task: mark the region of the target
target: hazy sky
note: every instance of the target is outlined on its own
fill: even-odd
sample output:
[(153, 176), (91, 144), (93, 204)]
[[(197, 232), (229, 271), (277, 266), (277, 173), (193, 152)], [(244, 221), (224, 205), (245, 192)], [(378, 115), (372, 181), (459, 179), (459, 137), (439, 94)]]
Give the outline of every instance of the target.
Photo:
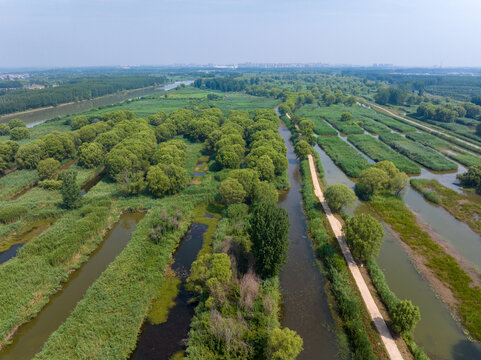
[(0, 67), (112, 65), (143, 65), (263, 62), (320, 62), (334, 64), (349, 64), (370, 65), (374, 63), (390, 63), (398, 65), (443, 66), (481, 66), (481, 0), (228, 0), (0, 0)]

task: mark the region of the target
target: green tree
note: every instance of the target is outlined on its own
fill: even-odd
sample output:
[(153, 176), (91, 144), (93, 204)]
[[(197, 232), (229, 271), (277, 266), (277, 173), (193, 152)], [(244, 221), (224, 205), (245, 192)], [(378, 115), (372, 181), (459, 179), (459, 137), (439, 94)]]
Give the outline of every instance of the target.
[(226, 146), (219, 149), (216, 155), (216, 161), (224, 168), (229, 168), (234, 169), (239, 167), (242, 159), (239, 156), (230, 146)]
[(78, 207), (80, 202), (79, 194), (81, 189), (77, 183), (77, 172), (73, 170), (69, 169), (64, 171), (60, 175), (60, 179), (62, 180), (61, 193), (63, 201), (63, 206), (69, 209), (73, 209)]
[(311, 155), (313, 150), (312, 147), (308, 142), (304, 140), (300, 140), (295, 146), (295, 151), (299, 159), (303, 160), (307, 158), (310, 153)]
[(254, 203), (268, 203), (277, 204), (278, 200), (278, 192), (274, 184), (266, 181), (263, 181), (256, 184), (255, 189), (255, 196)]
[(92, 143), (86, 143), (82, 144), (79, 148), (79, 161), (81, 165), (87, 168), (93, 168), (100, 164), (103, 160), (104, 155), (102, 145), (98, 143), (94, 142)]
[(351, 95), (352, 96), (347, 97), (345, 101), (345, 105), (348, 106), (352, 106), (356, 103), (356, 99), (355, 97)]
[(36, 142), (30, 142), (20, 146), (15, 156), (15, 160), (20, 168), (32, 169), (36, 168), (38, 163), (44, 156), (44, 149)]
[(119, 189), (123, 194), (128, 195), (136, 195), (142, 193), (146, 189), (147, 185), (142, 171), (137, 171), (133, 174), (125, 173), (122, 178), (122, 179), (119, 183)]
[(356, 197), (354, 193), (350, 188), (343, 184), (335, 184), (328, 187), (325, 192), (325, 197), (330, 207), (333, 212), (339, 212), (343, 206), (347, 206), (356, 200)]
[(15, 141), (27, 139), (30, 137), (30, 131), (25, 127), (16, 127), (10, 130), (10, 139), (13, 140), (17, 140)]
[(389, 177), (385, 171), (376, 167), (372, 167), (362, 171), (356, 184), (356, 192), (361, 198), (366, 199), (370, 198), (374, 194), (379, 191), (386, 189), (388, 186), (390, 181)]
[(343, 112), (341, 115), (340, 120), (344, 122), (352, 120), (353, 117), (351, 113), (347, 112)]
[(270, 157), (266, 155), (264, 155), (259, 158), (258, 158), (255, 169), (259, 174), (260, 178), (260, 180), (272, 181), (274, 179), (275, 175), (275, 168), (273, 163)]
[(269, 359), (276, 360), (292, 360), (296, 359), (298, 355), (303, 349), (303, 341), (301, 337), (294, 331), (287, 328), (279, 329), (281, 328), (274, 328), (269, 335)]
[(5, 123), (1, 123), (0, 126), (0, 136), (9, 135), (10, 131), (10, 127)]
[(24, 122), (17, 118), (12, 118), (8, 123), (9, 128), (12, 129), (19, 127), (26, 127), (26, 124)]
[(259, 182), (259, 176), (258, 172), (253, 169), (236, 169), (229, 174), (229, 178), (233, 178), (237, 180), (242, 186), (246, 193), (246, 201), (249, 203), (253, 203), (255, 196), (255, 191), (256, 187)]
[(398, 196), (406, 189), (409, 184), (409, 178), (404, 172), (400, 172), (391, 178), (389, 187), (393, 192), (396, 196)]
[(366, 214), (360, 214), (349, 219), (345, 224), (343, 228), (345, 239), (349, 246), (353, 256), (361, 260), (365, 261), (378, 254), (382, 241), (384, 233), (382, 225), (374, 218), (370, 215)]
[(87, 117), (83, 115), (79, 115), (75, 117), (72, 120), (70, 124), (73, 131), (81, 128), (89, 124), (89, 121)]
[(237, 179), (230, 177), (223, 181), (222, 181), (219, 187), (219, 192), (223, 203), (227, 205), (238, 203), (242, 203), (245, 199), (247, 194), (243, 186)]
[(472, 188), (477, 187), (480, 183), (481, 185), (481, 165), (474, 165), (469, 168), (468, 171), (462, 174), (457, 175), (458, 180), (459, 179), (462, 186)]
[(386, 161), (382, 161), (378, 162), (374, 165), (374, 167), (382, 170), (391, 178), (398, 174), (400, 172), (399, 171), (396, 166), (392, 162), (388, 161), (384, 160)]
[(61, 163), (57, 160), (52, 158), (48, 158), (40, 161), (39, 162), (37, 166), (37, 170), (39, 177), (41, 180), (50, 179), (55, 179), (56, 177), (56, 172), (60, 164)]
[(394, 328), (398, 333), (405, 335), (410, 335), (421, 318), (419, 307), (413, 305), (410, 300), (401, 300), (396, 306), (393, 310), (391, 316)]
[(149, 190), (153, 195), (157, 196), (161, 196), (169, 192), (171, 186), (170, 181), (168, 177), (165, 173), (160, 165), (156, 165), (150, 167), (147, 174), (147, 181), (149, 186)]
[(278, 275), (287, 257), (289, 221), (287, 211), (271, 203), (260, 203), (254, 208), (249, 230), (250, 238), (252, 242), (252, 249), (259, 275), (264, 279)]
[(162, 124), (167, 118), (167, 114), (163, 111), (161, 111), (159, 112), (149, 116), (148, 118), (149, 124), (153, 125), (154, 126), (158, 126)]

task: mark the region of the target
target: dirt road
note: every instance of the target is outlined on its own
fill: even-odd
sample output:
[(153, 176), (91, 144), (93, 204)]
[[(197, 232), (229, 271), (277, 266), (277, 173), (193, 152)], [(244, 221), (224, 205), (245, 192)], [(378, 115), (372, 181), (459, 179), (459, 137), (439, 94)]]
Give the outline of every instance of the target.
[(374, 301), (355, 261), (346, 242), (344, 241), (341, 224), (337, 218), (333, 215), (323, 195), (318, 179), (317, 174), (312, 155), (308, 155), (308, 160), (314, 188), (315, 194), (321, 203), (340, 246), (346, 261), (370, 315), (379, 333), (389, 356), (393, 360), (399, 360), (403, 358), (377, 306)]

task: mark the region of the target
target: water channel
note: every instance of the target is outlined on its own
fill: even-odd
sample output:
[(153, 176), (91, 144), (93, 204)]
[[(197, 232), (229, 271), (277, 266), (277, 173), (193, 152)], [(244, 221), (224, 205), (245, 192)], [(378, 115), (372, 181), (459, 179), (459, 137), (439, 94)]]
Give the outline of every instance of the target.
[(115, 104), (120, 102), (153, 94), (162, 91), (168, 91), (174, 89), (182, 84), (189, 85), (193, 83), (192, 79), (185, 81), (177, 81), (173, 83), (158, 87), (151, 87), (139, 89), (124, 91), (89, 100), (86, 100), (52, 107), (37, 109), (25, 112), (4, 115), (0, 117), (0, 123), (5, 122), (13, 118), (17, 118), (25, 122), (29, 128), (44, 122), (52, 118), (65, 116), (87, 111), (96, 107)]
[(283, 303), (282, 325), (294, 330), (304, 339), (304, 349), (297, 359), (336, 359), (339, 350), (333, 328), (333, 321), (325, 292), (326, 281), (320, 271), (316, 261), (316, 257), (307, 233), (307, 221), (302, 206), (302, 197), (300, 191), (302, 187), (299, 163), (295, 155), (293, 147), (290, 141), (290, 131), (282, 124), (279, 131), (287, 148), (287, 156), (289, 163), (288, 172), (290, 183), (290, 189), (280, 197), (279, 205), (288, 211), (290, 221), (288, 259), (280, 275), (280, 281)]
[[(420, 307), (421, 313), (421, 319), (416, 328), (414, 336), (415, 340), (433, 360), (446, 360), (451, 359), (458, 360), (477, 359), (481, 358), (481, 344), (470, 342), (460, 327), (452, 317), (448, 308), (437, 296), (435, 292), (413, 265), (408, 255), (388, 228), (383, 224), (385, 232), (384, 241), (377, 262), (384, 272), (388, 284), (400, 299), (410, 299), (416, 305)], [(435, 221), (429, 224), (442, 234), (446, 230), (441, 223), (447, 219), (436, 220), (437, 210), (444, 210), (433, 206), (424, 201), (422, 197), (410, 188), (404, 198), (411, 208), (418, 209), (419, 213), (426, 216), (425, 221)], [(320, 156), (325, 174), (325, 180), (328, 185), (341, 183), (353, 188), (354, 182), (350, 179), (336, 166), (325, 152), (320, 147), (316, 145), (315, 149)], [(466, 231), (465, 225), (451, 217), (451, 222), (445, 224), (456, 234), (461, 234)], [(367, 205), (358, 202), (350, 212), (357, 213), (371, 211)], [(454, 240), (450, 235), (440, 234), (445, 237)], [(434, 208), (434, 213), (430, 213)], [(430, 214), (434, 218), (429, 218)]]
[(144, 215), (140, 213), (127, 213), (120, 216), (120, 220), (106, 234), (103, 241), (84, 264), (70, 276), (68, 281), (63, 285), (61, 290), (51, 297), (49, 302), (39, 313), (36, 317), (29, 322), (21, 326), (13, 338), (13, 342), (0, 352), (0, 359), (4, 360), (9, 359), (15, 360), (24, 359), (30, 359), (41, 350), (43, 345), (48, 338), (67, 318), (84, 295), (87, 290), (125, 247), (128, 243), (137, 224)]
[(190, 273), (190, 268), (192, 263), (196, 258), (199, 251), (202, 248), (203, 236), (208, 227), (206, 224), (193, 223), (191, 227), (175, 252), (172, 268), (176, 275), (182, 282), (179, 293), (174, 300), (175, 304), (169, 311), (167, 320), (160, 324), (152, 324), (147, 320), (140, 337), (136, 349), (130, 359), (149, 359), (168, 360), (176, 353), (185, 349), (187, 337), (190, 327), (191, 320), (194, 314), (194, 307), (190, 302), (193, 295), (185, 289), (184, 283)]

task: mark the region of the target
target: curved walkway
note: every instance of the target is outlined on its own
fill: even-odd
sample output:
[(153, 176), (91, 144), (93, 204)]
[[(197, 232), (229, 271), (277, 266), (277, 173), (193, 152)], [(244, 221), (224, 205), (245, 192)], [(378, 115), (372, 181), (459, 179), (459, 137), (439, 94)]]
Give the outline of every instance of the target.
[(374, 301), (355, 261), (343, 237), (342, 226), (338, 219), (332, 213), (323, 195), (318, 179), (317, 174), (312, 155), (308, 155), (308, 160), (314, 188), (315, 194), (321, 203), (334, 233), (340, 246), (347, 263), (369, 313), (383, 342), (389, 356), (393, 360), (399, 360), (403, 359), (401, 354), (377, 306)]

